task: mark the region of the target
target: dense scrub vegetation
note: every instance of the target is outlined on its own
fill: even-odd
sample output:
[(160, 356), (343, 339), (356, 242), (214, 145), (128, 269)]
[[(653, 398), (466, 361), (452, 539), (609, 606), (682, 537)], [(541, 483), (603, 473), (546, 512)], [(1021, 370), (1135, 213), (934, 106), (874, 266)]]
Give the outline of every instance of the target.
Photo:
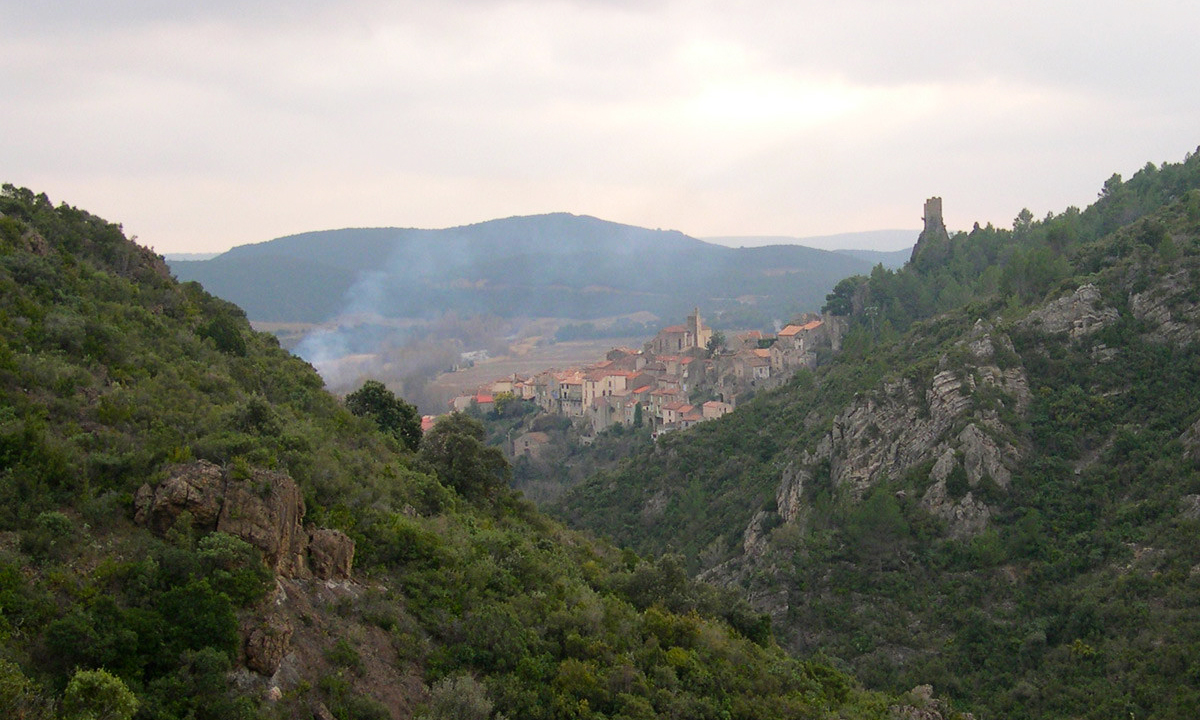
[[(661, 439), (656, 447), (570, 491), (556, 510), (572, 523), (595, 530), (645, 553), (679, 551), (691, 572), (707, 571), (743, 557), (743, 533), (757, 511), (767, 510), (768, 551), (737, 579), (758, 598), (779, 598), (787, 618), (775, 628), (795, 651), (820, 649), (873, 687), (896, 689), (927, 681), (982, 717), (1195, 717), (1200, 710), (1200, 625), (1194, 610), (1200, 602), (1200, 462), (1185, 437), (1200, 417), (1200, 348), (1193, 342), (1169, 342), (1131, 312), (1130, 299), (1174, 273), (1191, 291), (1175, 299), (1178, 320), (1200, 300), (1200, 158), (1197, 152), (1180, 164), (1148, 165), (1127, 181), (1113, 175), (1093, 205), (1037, 220), (1023, 210), (1010, 230), (985, 227), (919, 245), (912, 262), (897, 272), (882, 269), (841, 282), (828, 299), (828, 307), (852, 316), (842, 352), (813, 373), (802, 372), (780, 391), (763, 394), (725, 418)], [(994, 485), (976, 488), (993, 511), (986, 531), (960, 540), (918, 500), (930, 484), (930, 464), (884, 480), (860, 499), (830, 481), (828, 466), (804, 487), (805, 522), (784, 523), (774, 513), (781, 474), (829, 433), (835, 417), (856, 397), (902, 377), (927, 385), (942, 358), (954, 359), (959, 343), (981, 317), (1012, 339), (1015, 352), (997, 362), (1025, 370), (1032, 394), (1027, 414), (1005, 416), (1025, 453), (1007, 491)], [(1068, 294), (1084, 283), (1094, 283), (1119, 317), (1085, 342), (1038, 332), (1018, 322), (1047, 300)], [(966, 478), (949, 477), (946, 487), (951, 496), (966, 494)]]
[[(425, 717), (600, 718), (883, 717), (896, 699), (862, 690), (849, 676), (819, 660), (790, 658), (774, 643), (768, 622), (734, 594), (692, 581), (676, 555), (648, 561), (561, 528), (507, 489), (508, 466), (483, 440), (482, 426), (460, 415), (438, 426), (412, 450), (411, 413), (374, 385), (356, 398), (357, 416), (326, 392), (313, 369), (280, 349), (272, 337), (251, 331), (240, 310), (190, 283), (176, 284), (157, 257), (123, 238), (120, 227), (23, 189), (5, 186), (0, 196), (0, 716), (25, 718), (76, 717), (215, 718), (306, 716), (319, 701), (338, 719), (404, 716), (427, 699)], [(305, 493), (308, 523), (341, 529), (357, 542), (355, 592), (296, 620), (315, 627), (352, 620), (354, 632), (322, 637), (325, 673), (300, 679), (271, 701), (242, 664), (244, 631), (279, 591), (257, 549), (232, 534), (200, 532), (182, 517), (161, 536), (133, 523), (134, 491), (164, 479), (179, 463), (209, 460), (239, 478), (266, 467), (291, 474)], [(379, 653), (358, 644), (371, 630), (388, 638), (387, 688), (367, 681)], [(416, 675), (413, 695), (385, 705), (381, 700), (399, 680)]]

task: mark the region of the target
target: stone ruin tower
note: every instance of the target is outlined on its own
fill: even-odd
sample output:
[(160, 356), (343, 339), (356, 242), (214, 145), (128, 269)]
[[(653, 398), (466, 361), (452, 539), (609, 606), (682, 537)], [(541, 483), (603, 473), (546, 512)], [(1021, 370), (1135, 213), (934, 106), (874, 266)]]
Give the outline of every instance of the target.
[(921, 236), (925, 236), (931, 233), (938, 233), (944, 235), (948, 235), (943, 219), (942, 208), (942, 197), (933, 197), (926, 200), (924, 206), (924, 229)]
[(920, 235), (914, 248), (910, 261), (915, 260), (922, 251), (933, 246), (941, 245), (944, 252), (945, 246), (941, 243), (950, 239), (943, 219), (942, 202), (942, 197), (931, 197), (926, 200), (924, 206), (924, 228)]

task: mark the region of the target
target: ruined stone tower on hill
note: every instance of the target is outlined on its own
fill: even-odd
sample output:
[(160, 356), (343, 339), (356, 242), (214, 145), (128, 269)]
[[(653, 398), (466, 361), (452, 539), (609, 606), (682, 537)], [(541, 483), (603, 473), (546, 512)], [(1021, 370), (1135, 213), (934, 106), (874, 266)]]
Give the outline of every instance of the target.
[(942, 197), (933, 197), (926, 200), (924, 206), (924, 229), (921, 236), (924, 236), (934, 232), (946, 235), (947, 231), (943, 220), (942, 209)]
[(925, 200), (923, 217), (924, 227), (914, 247), (910, 260), (914, 261), (923, 253), (927, 255), (932, 248), (945, 248), (949, 240), (949, 236), (943, 218), (942, 197), (932, 197)]

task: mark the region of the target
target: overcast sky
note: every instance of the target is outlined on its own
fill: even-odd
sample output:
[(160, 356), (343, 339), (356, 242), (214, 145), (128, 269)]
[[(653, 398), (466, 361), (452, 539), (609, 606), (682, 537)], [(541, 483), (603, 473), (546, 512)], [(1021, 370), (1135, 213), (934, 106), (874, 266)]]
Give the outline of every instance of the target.
[(395, 2), (83, 0), (50, 3), (0, 1), (0, 177), (116, 221), (160, 253), (213, 251), (302, 231), (353, 226), (447, 227), (514, 215), (564, 211), (694, 235), (810, 236), (889, 228), (918, 228), (924, 198), (940, 194), (951, 230), (986, 221), (1005, 226), (1026, 205), (1038, 215), (1089, 204), (1113, 171), (1129, 176), (1147, 162), (1180, 161), (1200, 144), (1200, 4), (1193, 1), (888, 1), (454, 0)]

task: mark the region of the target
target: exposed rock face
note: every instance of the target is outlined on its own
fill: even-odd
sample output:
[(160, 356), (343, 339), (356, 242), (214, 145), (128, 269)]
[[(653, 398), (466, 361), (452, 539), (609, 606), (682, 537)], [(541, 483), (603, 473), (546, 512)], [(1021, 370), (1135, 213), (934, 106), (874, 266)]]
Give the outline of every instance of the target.
[[(957, 717), (957, 713), (951, 713), (944, 702), (933, 697), (933, 690), (931, 685), (921, 685), (909, 692), (909, 703), (904, 705), (893, 705), (889, 709), (892, 718), (896, 720), (941, 720), (948, 715)], [(972, 720), (974, 716), (969, 713), (963, 713), (961, 717)]]
[(1148, 336), (1151, 341), (1181, 346), (1200, 340), (1200, 306), (1194, 300), (1195, 285), (1190, 270), (1181, 270), (1162, 277), (1156, 284), (1143, 292), (1130, 295), (1130, 310), (1135, 317), (1156, 327)]
[(292, 623), (287, 617), (281, 614), (273, 614), (258, 623), (248, 632), (245, 648), (245, 665), (252, 670), (266, 676), (275, 674), (287, 652), (294, 630)]
[(255, 471), (252, 477), (244, 481), (231, 481), (226, 484), (225, 496), (217, 526), (218, 530), (240, 537), (260, 549), (267, 564), (274, 572), (285, 577), (304, 577), (308, 575), (305, 558), (308, 537), (301, 524), (306, 510), (299, 489), (291, 478), (279, 473)]
[(802, 495), (805, 482), (810, 481), (812, 476), (811, 471), (806, 467), (812, 464), (813, 458), (806, 453), (799, 464), (790, 464), (783, 472), (782, 479), (776, 494), (777, 513), (785, 523), (795, 520), (800, 514), (803, 508), (802, 503)]
[(1179, 439), (1184, 448), (1184, 456), (1193, 459), (1200, 457), (1200, 420), (1198, 420), (1186, 430), (1184, 432)]
[(944, 479), (931, 486), (926, 492), (921, 501), (932, 513), (946, 521), (951, 536), (960, 539), (972, 537), (985, 529), (991, 516), (991, 511), (985, 503), (975, 497), (969, 490), (964, 497), (956, 501), (948, 495)]
[(136, 522), (147, 526), (161, 534), (168, 530), (184, 512), (190, 513), (194, 528), (205, 530), (215, 530), (224, 499), (225, 481), (221, 468), (205, 460), (188, 465), (179, 467), (171, 477), (152, 490), (149, 485), (143, 485), (135, 495)]
[(50, 252), (50, 248), (49, 244), (41, 234), (30, 230), (25, 233), (22, 238), (25, 242), (28, 250), (32, 253), (40, 257), (44, 257), (48, 256)]
[(759, 557), (766, 548), (766, 533), (765, 524), (769, 514), (765, 511), (759, 510), (752, 518), (743, 535), (743, 550), (746, 555), (752, 557)]
[(1200, 495), (1194, 494), (1190, 494), (1183, 497), (1181, 501), (1182, 509), (1182, 518), (1189, 520), (1193, 520), (1200, 519)]
[(1001, 449), (997, 442), (987, 435), (974, 424), (969, 424), (958, 436), (959, 446), (964, 455), (963, 463), (970, 485), (975, 487), (984, 477), (989, 477), (1003, 488), (1007, 488), (1011, 481), (1011, 472), (1003, 463), (1005, 452), (1013, 452), (1012, 448)]
[(317, 578), (327, 580), (340, 580), (349, 579), (355, 550), (354, 541), (342, 532), (331, 529), (321, 528), (313, 531), (309, 538), (309, 561), (312, 572)]
[(1103, 305), (1101, 293), (1095, 285), (1087, 284), (1080, 287), (1071, 295), (1060, 298), (1029, 314), (1019, 325), (1049, 334), (1066, 333), (1073, 338), (1079, 338), (1095, 332), (1118, 319), (1120, 313), (1114, 308)]
[(1029, 382), (1022, 367), (1000, 368), (1001, 358), (1017, 357), (1010, 340), (980, 321), (955, 352), (941, 358), (932, 377), (924, 383), (907, 378), (890, 381), (875, 392), (858, 397), (835, 418), (830, 432), (813, 453), (806, 453), (785, 470), (776, 496), (780, 516), (789, 523), (802, 512), (801, 491), (817, 461), (828, 458), (832, 481), (859, 498), (878, 482), (896, 477), (925, 462), (934, 463), (930, 474), (933, 484), (922, 498), (922, 504), (949, 522), (952, 534), (963, 538), (983, 530), (991, 513), (975, 492), (955, 500), (947, 491), (945, 482), (955, 468), (962, 466), (972, 490), (987, 477), (1002, 489), (1007, 487), (1021, 451), (1011, 439), (1015, 433), (1001, 420), (1004, 413), (1024, 414), (1030, 402)]
[(190, 514), (194, 528), (204, 531), (222, 531), (236, 536), (259, 548), (266, 564), (278, 575), (289, 578), (306, 578), (311, 576), (309, 569), (309, 553), (321, 579), (344, 579), (349, 577), (354, 553), (354, 542), (342, 533), (332, 530), (315, 530), (312, 541), (303, 524), (305, 505), (299, 489), (290, 477), (282, 473), (254, 470), (248, 478), (234, 479), (219, 467), (209, 462), (199, 462), (175, 467), (169, 478), (155, 488), (144, 484), (135, 496), (136, 521), (160, 533), (172, 527), (185, 511)]
[[(921, 498), (922, 505), (946, 522), (952, 537), (967, 538), (985, 530), (992, 513), (989, 507), (973, 491), (985, 478), (989, 478), (1001, 488), (1007, 488), (1011, 481), (1011, 470), (1004, 464), (1006, 458), (1014, 459), (1020, 455), (1016, 448), (1006, 443), (1003, 447), (973, 423), (966, 426), (956, 437), (957, 448), (952, 447), (953, 443), (947, 444), (931, 470), (930, 477), (934, 482)], [(963, 467), (970, 488), (964, 496), (957, 500), (951, 497), (946, 482), (957, 467)]]
[(856, 496), (860, 496), (893, 466), (907, 466), (920, 461), (924, 450), (935, 442), (939, 430), (929, 417), (921, 418), (923, 402), (910, 380), (899, 380), (885, 385), (879, 393), (860, 398), (835, 418), (830, 436), (832, 446), (831, 475), (836, 485), (847, 485)]

